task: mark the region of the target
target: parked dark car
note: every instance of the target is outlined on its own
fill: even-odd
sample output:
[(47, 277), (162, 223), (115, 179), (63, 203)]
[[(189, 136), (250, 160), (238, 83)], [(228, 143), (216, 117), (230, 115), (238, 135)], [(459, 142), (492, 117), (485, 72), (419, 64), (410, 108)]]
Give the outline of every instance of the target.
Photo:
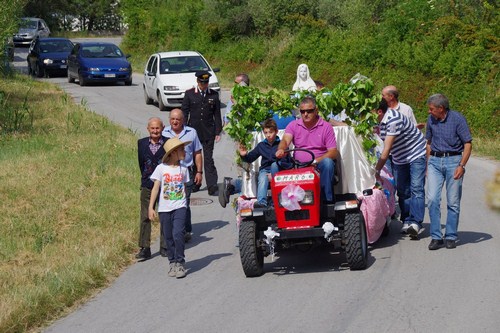
[(124, 54), (119, 47), (111, 43), (89, 42), (76, 43), (68, 58), (68, 70), (67, 75), (69, 84), (74, 82), (76, 78), (79, 82), (80, 86), (84, 86), (88, 83), (93, 82), (99, 82), (103, 83), (108, 82), (123, 82), (129, 87), (132, 83), (132, 69), (131, 65), (127, 59), (129, 56)]
[(50, 33), (48, 26), (44, 20), (39, 18), (35, 18), (25, 17), (20, 20), (20, 24), (19, 31), (13, 35), (13, 41), (15, 45), (25, 45), (29, 46), (34, 39), (40, 37), (49, 37)]
[(60, 75), (67, 76), (67, 59), (74, 45), (69, 39), (63, 38), (36, 38), (30, 46), (29, 52), (27, 57), (28, 69), (29, 74), (39, 77), (55, 75)]

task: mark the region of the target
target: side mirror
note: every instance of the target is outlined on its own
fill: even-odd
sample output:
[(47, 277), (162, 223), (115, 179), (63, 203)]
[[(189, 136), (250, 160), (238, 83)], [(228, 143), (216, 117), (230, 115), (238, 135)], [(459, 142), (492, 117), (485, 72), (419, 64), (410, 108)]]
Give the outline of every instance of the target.
[(220, 68), (213, 68), (212, 71), (215, 72), (220, 72)]
[(129, 54), (126, 54), (125, 56), (127, 59), (131, 57), (133, 55)]

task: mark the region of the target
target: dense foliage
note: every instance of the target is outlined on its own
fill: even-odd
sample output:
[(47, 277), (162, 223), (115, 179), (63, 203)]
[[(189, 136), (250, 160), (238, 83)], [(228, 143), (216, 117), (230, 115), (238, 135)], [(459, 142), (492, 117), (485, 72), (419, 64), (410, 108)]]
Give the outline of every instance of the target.
[(362, 137), (364, 150), (368, 153), (376, 144), (373, 135), (373, 128), (376, 124), (376, 116), (370, 111), (377, 107), (380, 100), (380, 94), (375, 93), (373, 82), (367, 78), (356, 82), (347, 84), (339, 83), (332, 89), (324, 89), (314, 92), (302, 91), (289, 94), (274, 89), (266, 93), (260, 91), (256, 88), (236, 85), (232, 90), (235, 102), (228, 116), (229, 124), (225, 128), (225, 132), (237, 142), (247, 145), (252, 141), (251, 131), (261, 130), (261, 123), (265, 120), (274, 116), (285, 117), (291, 116), (293, 110), (297, 108), (300, 100), (307, 95), (311, 95), (315, 97), (320, 115), (325, 119), (331, 114), (337, 115), (344, 111), (348, 117), (347, 122), (354, 127), (355, 132)]
[(69, 31), (73, 30), (88, 31), (120, 31), (123, 27), (119, 0), (54, 0), (50, 1), (42, 0), (25, 0), (27, 3), (23, 11), (23, 16), (43, 17), (52, 31)]
[(11, 39), (12, 35), (18, 28), (18, 19), (21, 14), (21, 11), (26, 1), (27, 0), (13, 0), (9, 1), (0, 1), (0, 76), (6, 75), (8, 73), (9, 65), (7, 52), (7, 48)]
[(498, 68), (500, 32), (498, 2), (491, 0), (415, 0), (404, 2), (392, 0), (227, 0), (185, 1), (163, 0), (122, 0), (122, 7), (129, 29), (125, 39), (125, 47), (136, 54), (135, 58), (144, 63), (148, 54), (160, 50), (193, 49), (201, 52), (217, 67), (222, 69), (220, 75), (225, 82), (231, 82), (237, 72), (248, 72), (253, 84), (265, 89), (270, 88), (289, 91), (294, 82), (298, 63), (308, 63), (313, 79), (324, 81), (329, 88), (346, 81), (358, 71), (374, 80), (377, 89), (392, 83), (400, 89), (402, 100), (413, 107), (420, 122), (427, 117), (425, 101), (429, 95), (440, 91), (448, 96), (452, 107), (464, 113), (475, 134), (499, 137), (498, 105), (500, 105)]

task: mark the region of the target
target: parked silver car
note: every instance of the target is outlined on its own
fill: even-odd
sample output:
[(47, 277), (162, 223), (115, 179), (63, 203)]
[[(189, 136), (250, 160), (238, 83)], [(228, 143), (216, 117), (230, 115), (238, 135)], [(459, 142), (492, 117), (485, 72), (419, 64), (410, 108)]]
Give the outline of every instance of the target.
[(44, 20), (39, 18), (21, 18), (20, 24), (19, 31), (13, 35), (13, 41), (15, 45), (30, 45), (33, 40), (38, 37), (49, 37), (50, 33), (48, 26)]

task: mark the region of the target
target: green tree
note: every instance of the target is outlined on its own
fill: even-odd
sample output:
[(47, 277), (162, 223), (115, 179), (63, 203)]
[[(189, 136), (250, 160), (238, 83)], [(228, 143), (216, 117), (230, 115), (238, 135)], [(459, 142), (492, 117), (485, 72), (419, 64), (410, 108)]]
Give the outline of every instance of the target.
[(8, 58), (6, 53), (7, 49), (7, 45), (8, 41), (12, 38), (13, 33), (17, 31), (18, 27), (19, 19), (21, 14), (21, 10), (26, 2), (26, 0), (12, 0), (10, 1), (1, 1), (0, 4), (0, 74), (3, 76), (7, 74), (9, 66)]

